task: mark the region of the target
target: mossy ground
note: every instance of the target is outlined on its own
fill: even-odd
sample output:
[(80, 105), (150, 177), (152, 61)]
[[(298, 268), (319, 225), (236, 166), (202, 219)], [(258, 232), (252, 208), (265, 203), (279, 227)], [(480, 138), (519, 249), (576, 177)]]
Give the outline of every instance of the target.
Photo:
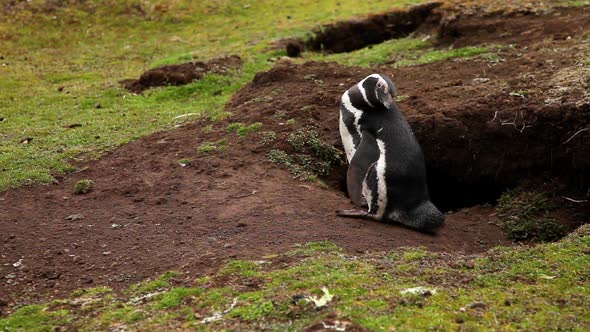
[[(590, 328), (590, 310), (586, 303), (590, 295), (587, 268), (590, 264), (590, 230), (586, 227), (556, 243), (543, 244), (533, 247), (497, 248), (483, 255), (468, 256), (434, 253), (418, 248), (402, 248), (387, 253), (371, 254), (359, 257), (348, 254), (329, 242), (308, 243), (285, 254), (272, 256), (260, 261), (231, 261), (215, 275), (196, 279), (191, 285), (173, 286), (172, 278), (180, 276), (177, 272), (170, 272), (152, 281), (145, 281), (117, 294), (103, 287), (74, 292), (69, 298), (20, 308), (13, 315), (0, 320), (0, 330), (50, 330), (61, 327), (84, 330), (102, 330), (118, 328), (132, 330), (192, 329), (205, 330), (219, 330), (223, 329), (297, 331), (317, 320), (330, 316), (352, 321), (373, 331), (450, 330), (565, 330), (582, 331)], [(314, 295), (320, 298), (324, 286), (336, 297), (321, 309), (316, 309), (313, 303), (301, 299)], [(432, 291), (432, 295), (402, 294), (402, 290), (421, 286)], [(217, 320), (207, 323), (203, 322), (220, 312)], [(287, 267), (282, 267), (285, 261), (289, 262)]]

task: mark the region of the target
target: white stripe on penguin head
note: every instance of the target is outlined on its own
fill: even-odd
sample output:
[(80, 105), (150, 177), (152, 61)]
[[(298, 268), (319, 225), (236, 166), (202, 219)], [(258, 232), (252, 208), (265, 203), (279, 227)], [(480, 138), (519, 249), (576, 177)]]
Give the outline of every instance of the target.
[[(387, 83), (384, 78), (380, 75), (376, 75), (378, 76), (378, 80), (377, 84), (382, 84), (380, 85), (384, 86), (388, 91), (389, 87)], [(379, 90), (375, 89), (375, 96), (379, 101), (378, 91)]]
[(363, 86), (363, 83), (369, 78), (375, 78), (382, 79), (380, 75), (378, 74), (371, 74), (358, 83), (357, 86), (364, 100), (370, 107), (374, 107), (367, 97), (367, 94)]

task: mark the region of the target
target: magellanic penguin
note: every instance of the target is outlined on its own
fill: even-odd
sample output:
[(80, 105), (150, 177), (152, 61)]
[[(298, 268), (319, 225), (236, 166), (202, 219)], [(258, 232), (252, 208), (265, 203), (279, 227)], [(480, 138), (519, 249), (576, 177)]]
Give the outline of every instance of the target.
[(444, 215), (430, 201), (426, 180), (425, 162), (420, 146), (411, 129), (410, 125), (394, 102), (397, 91), (391, 80), (385, 75), (373, 74), (367, 77), (346, 91), (342, 96), (340, 111), (340, 133), (349, 164), (347, 175), (347, 189), (352, 202), (360, 208), (363, 204), (362, 197), (367, 201), (368, 211), (360, 210), (341, 210), (337, 212), (339, 216), (398, 222), (409, 227), (424, 230), (436, 228), (444, 222)]

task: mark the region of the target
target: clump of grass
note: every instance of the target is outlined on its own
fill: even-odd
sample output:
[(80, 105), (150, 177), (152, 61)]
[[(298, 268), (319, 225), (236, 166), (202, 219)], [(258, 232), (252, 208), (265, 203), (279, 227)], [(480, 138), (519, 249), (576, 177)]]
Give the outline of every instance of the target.
[(205, 133), (205, 134), (213, 132), (214, 128), (213, 130), (213, 125), (209, 124), (211, 125), (204, 126), (201, 130), (201, 132)]
[(318, 181), (317, 176), (327, 176), (334, 166), (341, 163), (341, 152), (333, 146), (326, 143), (321, 140), (316, 130), (310, 127), (306, 127), (298, 130), (288, 136), (287, 141), (297, 153), (292, 155), (282, 150), (271, 150), (268, 155), (268, 159), (272, 162), (278, 164), (286, 165), (291, 173), (297, 178), (304, 178), (311, 181)]
[(555, 241), (566, 235), (566, 227), (556, 222), (548, 214), (551, 208), (550, 204), (542, 193), (518, 191), (506, 191), (499, 199), (497, 208), (499, 217), (501, 218), (501, 227), (509, 236), (513, 241), (540, 242)]
[(285, 151), (281, 150), (274, 149), (268, 152), (268, 159), (272, 162), (278, 164), (290, 165), (293, 161), (291, 157)]
[(263, 125), (261, 122), (257, 122), (250, 125), (246, 125), (242, 123), (233, 123), (227, 126), (227, 130), (230, 132), (234, 132), (241, 137), (243, 137), (247, 136), (251, 132), (259, 130)]
[(283, 110), (279, 110), (274, 113), (276, 114), (273, 114), (273, 118), (274, 118), (279, 120), (284, 119), (287, 117), (287, 112)]
[(94, 188), (94, 182), (91, 180), (87, 179), (83, 179), (79, 181), (74, 185), (74, 193), (77, 194), (85, 194), (91, 192)]
[(265, 131), (260, 133), (262, 139), (261, 140), (262, 144), (265, 145), (269, 145), (273, 143), (276, 139), (276, 132), (272, 131)]
[(226, 139), (222, 139), (215, 142), (206, 142), (200, 145), (198, 149), (198, 151), (202, 153), (219, 152), (223, 151), (226, 147), (227, 145), (227, 141)]
[(192, 162), (192, 160), (188, 158), (185, 158), (181, 159), (177, 162), (181, 165), (180, 166), (184, 167), (188, 165)]
[(330, 164), (335, 165), (341, 163), (341, 151), (337, 149), (333, 146), (322, 141), (319, 136), (316, 130), (310, 127), (304, 127), (295, 132), (290, 134), (287, 140), (296, 151), (300, 152), (304, 152), (306, 148), (310, 148), (318, 158)]

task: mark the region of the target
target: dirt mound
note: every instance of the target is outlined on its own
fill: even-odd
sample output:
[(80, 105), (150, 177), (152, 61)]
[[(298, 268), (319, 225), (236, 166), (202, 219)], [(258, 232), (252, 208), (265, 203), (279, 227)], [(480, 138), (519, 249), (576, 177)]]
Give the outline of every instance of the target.
[(233, 56), (218, 58), (205, 62), (190, 62), (181, 64), (167, 65), (151, 69), (145, 72), (137, 79), (128, 79), (119, 82), (123, 87), (132, 92), (140, 93), (149, 88), (153, 87), (173, 85), (185, 85), (200, 79), (207, 73), (215, 73), (222, 74), (227, 72), (228, 70), (241, 68), (242, 62), (240, 57), (233, 55)]
[(366, 18), (349, 21), (343, 21), (321, 27), (313, 31), (313, 37), (308, 40), (306, 44), (307, 48), (311, 50), (318, 51), (335, 52), (333, 53), (347, 52), (362, 48), (369, 45), (377, 44), (389, 39), (405, 37), (415, 30), (429, 18), (433, 10), (441, 5), (441, 2), (434, 2), (425, 4), (414, 6), (406, 10), (400, 10), (379, 14), (372, 15)]

